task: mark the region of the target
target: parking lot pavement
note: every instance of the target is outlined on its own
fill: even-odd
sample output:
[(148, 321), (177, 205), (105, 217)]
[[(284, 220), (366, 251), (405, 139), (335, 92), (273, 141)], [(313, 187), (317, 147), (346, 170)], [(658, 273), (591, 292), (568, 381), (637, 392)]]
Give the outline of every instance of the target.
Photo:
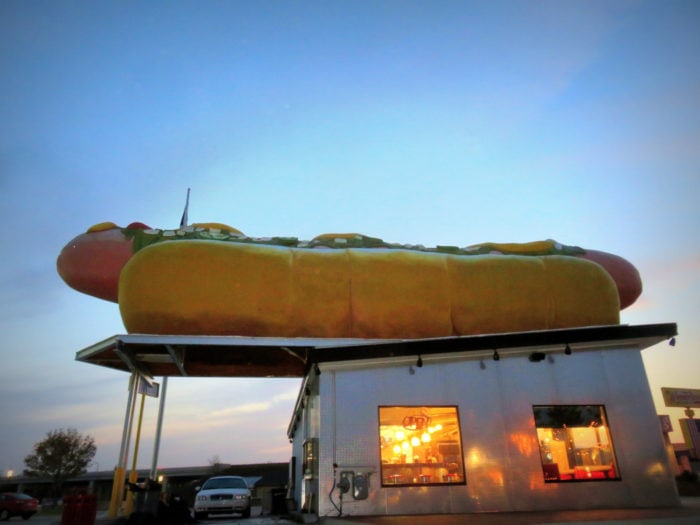
[(197, 523), (201, 525), (230, 525), (237, 523), (251, 525), (284, 525), (297, 522), (278, 516), (252, 516), (249, 518), (243, 518), (235, 516), (227, 517), (226, 515), (219, 518), (211, 518), (204, 520), (199, 520)]
[(261, 515), (261, 507), (251, 507), (251, 518), (243, 518), (239, 515), (231, 514), (233, 515), (212, 516), (206, 519), (201, 519), (197, 521), (197, 525), (230, 525), (234, 524), (259, 525), (284, 525), (297, 523), (298, 522), (275, 515)]
[[(215, 517), (197, 521), (197, 525), (230, 525), (234, 524), (261, 525), (285, 525), (294, 524), (297, 522), (276, 516), (261, 516), (248, 518), (244, 519), (234, 515), (229, 516)], [(29, 522), (33, 525), (59, 525), (61, 521), (61, 516), (48, 516), (39, 514), (32, 517)], [(98, 516), (95, 522), (98, 525), (126, 525), (128, 520), (125, 518), (109, 518)]]
[[(197, 525), (229, 525), (236, 524), (259, 525), (288, 525), (297, 523), (295, 521), (274, 515), (261, 515), (260, 508), (252, 507), (251, 518), (243, 518), (239, 515), (234, 514), (230, 515), (214, 516), (196, 521)], [(54, 514), (48, 515), (39, 513), (31, 518), (32, 525), (60, 525), (61, 521), (61, 515)], [(128, 521), (126, 517), (114, 518), (108, 517), (106, 511), (98, 511), (96, 516), (95, 525), (126, 525)]]
[[(418, 516), (324, 517), (317, 522), (327, 525), (422, 525), (428, 521), (432, 525), (539, 525), (700, 525), (700, 498), (681, 498), (682, 507), (670, 509), (610, 509), (606, 510), (505, 513), (489, 513), (462, 515)], [(301, 522), (275, 515), (260, 515), (260, 508), (253, 507), (250, 519), (234, 515), (208, 518), (197, 522), (198, 525), (293, 525)], [(41, 513), (31, 518), (32, 525), (60, 525), (61, 515), (46, 516)], [(95, 525), (126, 525), (126, 518), (108, 518), (105, 512), (98, 512)]]

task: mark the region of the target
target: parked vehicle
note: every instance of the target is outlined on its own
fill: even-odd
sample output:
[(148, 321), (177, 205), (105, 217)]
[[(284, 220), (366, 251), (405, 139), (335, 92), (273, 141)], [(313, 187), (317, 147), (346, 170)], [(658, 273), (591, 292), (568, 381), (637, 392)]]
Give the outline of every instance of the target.
[(38, 499), (23, 493), (2, 493), (0, 496), (0, 520), (7, 520), (11, 517), (16, 516), (21, 516), (25, 521), (39, 511), (40, 508)]
[(217, 476), (207, 480), (201, 488), (197, 488), (198, 492), (194, 504), (194, 519), (204, 519), (209, 514), (223, 514), (240, 513), (245, 518), (250, 517), (251, 509), (251, 493), (244, 478), (237, 476)]

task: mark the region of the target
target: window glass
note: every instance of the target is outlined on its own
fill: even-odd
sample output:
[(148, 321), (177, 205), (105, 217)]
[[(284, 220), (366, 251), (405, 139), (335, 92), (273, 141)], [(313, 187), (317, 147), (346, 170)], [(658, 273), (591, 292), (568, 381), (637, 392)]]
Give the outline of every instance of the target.
[(428, 407), (422, 406), (393, 406), (379, 408), (379, 428), (381, 448), (381, 474), (383, 486), (410, 485), (465, 484), (464, 464), (457, 406)]
[(545, 482), (561, 482), (620, 479), (604, 406), (598, 405), (553, 405), (533, 407), (544, 478)]
[(311, 478), (316, 476), (317, 472), (317, 455), (316, 438), (312, 438), (305, 441), (303, 445), (304, 451), (304, 457), (303, 470), (305, 478)]

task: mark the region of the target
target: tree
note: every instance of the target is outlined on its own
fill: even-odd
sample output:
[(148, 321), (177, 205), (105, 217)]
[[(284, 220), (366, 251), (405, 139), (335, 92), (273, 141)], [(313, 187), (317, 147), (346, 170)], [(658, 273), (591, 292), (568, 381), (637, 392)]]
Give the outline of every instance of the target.
[(208, 459), (209, 464), (211, 473), (215, 475), (224, 470), (228, 466), (222, 463), (219, 455), (214, 455)]
[(33, 449), (33, 453), (25, 457), (24, 462), (27, 468), (23, 471), (26, 476), (48, 478), (52, 480), (53, 484), (54, 495), (60, 496), (63, 483), (67, 480), (85, 473), (96, 452), (96, 448), (93, 437), (86, 435), (81, 435), (76, 429), (59, 429), (48, 432), (45, 439), (35, 444)]

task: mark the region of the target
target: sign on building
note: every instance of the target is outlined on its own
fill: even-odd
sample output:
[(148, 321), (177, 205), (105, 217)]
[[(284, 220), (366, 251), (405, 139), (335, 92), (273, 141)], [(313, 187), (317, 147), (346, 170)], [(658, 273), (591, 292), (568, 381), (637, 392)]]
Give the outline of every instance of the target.
[(139, 377), (139, 381), (138, 392), (140, 394), (144, 394), (148, 396), (158, 398), (159, 394), (159, 384), (155, 382), (150, 383), (143, 378), (144, 377)]
[(698, 451), (700, 451), (700, 419), (687, 418), (689, 419), (679, 419), (680, 428), (691, 455), (694, 459), (698, 459)]
[(666, 407), (695, 408), (700, 408), (700, 389), (685, 389), (662, 387), (662, 393)]

